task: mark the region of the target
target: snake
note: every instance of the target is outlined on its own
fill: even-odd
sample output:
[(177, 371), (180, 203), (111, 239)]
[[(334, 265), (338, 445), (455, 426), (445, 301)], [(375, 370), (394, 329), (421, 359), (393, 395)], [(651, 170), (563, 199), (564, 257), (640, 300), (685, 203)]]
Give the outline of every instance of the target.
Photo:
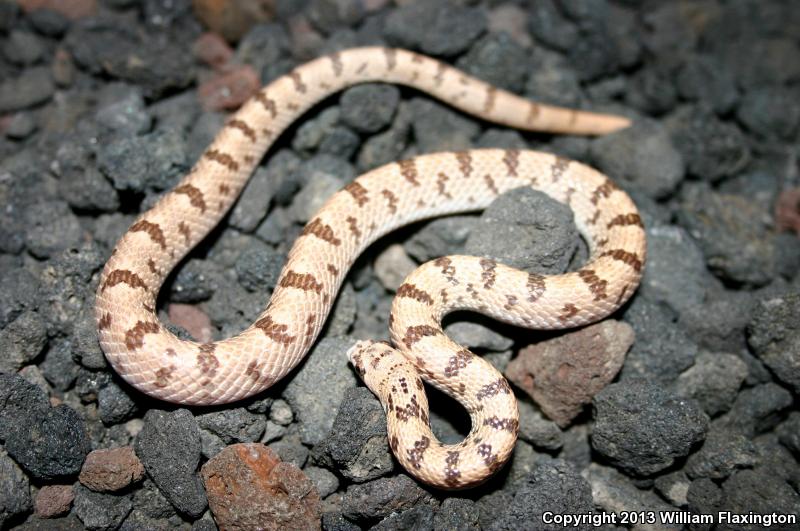
[[(646, 250), (642, 220), (631, 198), (603, 174), (583, 164), (549, 153), (517, 149), (485, 149), (427, 154), (392, 163), (364, 173), (333, 195), (305, 226), (291, 248), (267, 306), (252, 325), (234, 337), (207, 343), (179, 339), (160, 322), (155, 311), (158, 292), (167, 275), (226, 215), (269, 147), (298, 116), (336, 91), (365, 82), (393, 83), (417, 89), (481, 119), (522, 130), (583, 135), (604, 135), (630, 126), (628, 118), (537, 103), (472, 77), (445, 63), (409, 50), (384, 47), (364, 47), (340, 51), (308, 61), (259, 90), (233, 114), (187, 174), (136, 220), (117, 242), (99, 278), (94, 306), (99, 342), (111, 366), (130, 385), (149, 396), (172, 403), (198, 406), (230, 403), (258, 394), (285, 377), (304, 357), (317, 340), (348, 270), (363, 250), (386, 233), (419, 220), (484, 209), (496, 196), (518, 187), (532, 187), (572, 207), (577, 228), (589, 247), (589, 258), (580, 269), (557, 275), (542, 275), (515, 269), (486, 258), (450, 255), (423, 264), (397, 288), (389, 319), (391, 342), (359, 341), (346, 353), (356, 371), (381, 402), (387, 418), (387, 441), (398, 462), (419, 481), (444, 490), (466, 489), (486, 481), (510, 459), (519, 429), (518, 406), (511, 386), (491, 364), (449, 338), (442, 329), (441, 318), (456, 310), (476, 311), (513, 325), (541, 329), (564, 329), (591, 323), (611, 314), (631, 296), (641, 279)], [(459, 444), (444, 444), (432, 433), (424, 382), (454, 397), (469, 413), (472, 425), (469, 434)]]

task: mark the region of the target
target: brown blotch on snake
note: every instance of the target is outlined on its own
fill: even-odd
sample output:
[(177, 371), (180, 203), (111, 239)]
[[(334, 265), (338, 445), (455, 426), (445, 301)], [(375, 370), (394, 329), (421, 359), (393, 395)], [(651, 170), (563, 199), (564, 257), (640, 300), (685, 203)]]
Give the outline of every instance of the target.
[(149, 236), (151, 240), (159, 245), (162, 250), (166, 249), (166, 241), (162, 229), (158, 224), (150, 222), (144, 219), (135, 222), (129, 229), (129, 232), (145, 232)]

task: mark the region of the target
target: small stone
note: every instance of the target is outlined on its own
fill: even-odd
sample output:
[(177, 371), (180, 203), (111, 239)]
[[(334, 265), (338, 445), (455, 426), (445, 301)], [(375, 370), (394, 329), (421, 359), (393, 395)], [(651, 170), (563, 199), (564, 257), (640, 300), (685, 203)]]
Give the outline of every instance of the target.
[(520, 420), (519, 421), (519, 438), (538, 448), (549, 450), (558, 450), (564, 445), (563, 433), (556, 423), (544, 418), (537, 408), (525, 400), (519, 400), (518, 404)]
[(796, 393), (800, 393), (800, 324), (800, 293), (792, 293), (785, 296), (770, 298), (761, 301), (755, 308), (752, 320), (748, 326), (748, 342), (753, 351), (770, 369), (780, 380), (793, 388)]
[(357, 26), (362, 20), (366, 14), (366, 11), (363, 0), (313, 0), (308, 9), (308, 16), (311, 23), (325, 33), (329, 34), (334, 32), (337, 28)]
[[(327, 467), (335, 469), (346, 478), (358, 483), (371, 480), (390, 473), (395, 467), (388, 443), (386, 429), (386, 416), (380, 403), (370, 391), (362, 386), (347, 390), (342, 401), (328, 437), (322, 441), (314, 451), (316, 458)], [(359, 419), (359, 422), (352, 422), (352, 419)]]
[(544, 0), (532, 5), (529, 14), (529, 30), (536, 40), (547, 46), (563, 51), (567, 51), (573, 47), (579, 38), (578, 28), (563, 15), (553, 0)]
[(392, 244), (380, 253), (375, 260), (374, 266), (375, 274), (383, 286), (390, 291), (396, 291), (401, 285), (407, 276), (413, 272), (418, 266), (406, 253), (402, 245), (398, 244)]
[(759, 287), (769, 283), (777, 274), (774, 239), (767, 222), (760, 219), (766, 217), (759, 205), (750, 198), (738, 195), (717, 193), (703, 183), (683, 188), (683, 200), (677, 214), (678, 221), (698, 243), (706, 259), (708, 266), (717, 276), (731, 283)]
[(493, 201), (481, 216), (480, 221), (470, 233), (465, 246), (466, 254), (488, 258), (509, 266), (530, 272), (546, 274), (561, 273), (565, 271), (576, 250), (579, 238), (571, 209), (544, 194), (527, 187), (523, 187), (506, 192)]
[(635, 297), (624, 313), (624, 320), (632, 326), (637, 338), (630, 351), (621, 372), (621, 380), (644, 378), (666, 385), (671, 383), (694, 364), (699, 348), (688, 336), (685, 330), (674, 322), (670, 312), (660, 305), (652, 302), (646, 297)]
[(475, 122), (454, 111), (447, 107), (424, 98), (415, 98), (410, 101), (411, 124), (414, 136), (418, 144), (425, 152), (456, 151), (471, 148), (471, 142), (481, 130)]
[(31, 113), (25, 112), (18, 112), (13, 115), (5, 131), (6, 137), (17, 140), (21, 140), (26, 138), (35, 132), (38, 126)]
[(624, 322), (606, 320), (574, 332), (527, 347), (521, 351), (517, 358), (510, 362), (505, 374), (514, 383), (528, 393), (541, 408), (543, 412), (562, 428), (568, 425), (582, 410), (583, 406), (591, 402), (593, 397), (612, 381), (623, 364), (625, 354), (635, 339), (633, 329)]
[(688, 233), (680, 227), (672, 225), (657, 225), (646, 228), (647, 248), (647, 261), (640, 289), (641, 295), (657, 302), (663, 302), (676, 313), (680, 313), (703, 302), (705, 292), (709, 283), (709, 277), (702, 252)]
[(335, 492), (339, 486), (339, 480), (336, 475), (326, 469), (313, 466), (309, 466), (304, 469), (304, 471), (307, 476), (314, 484), (319, 492), (320, 498), (324, 498)]
[[(734, 514), (747, 514), (751, 511), (756, 514), (796, 514), (800, 509), (800, 496), (790, 483), (768, 469), (740, 470), (724, 482), (722, 487), (726, 500), (724, 508)], [(749, 530), (763, 529), (763, 523), (744, 526), (735, 526), (731, 528)]]
[(629, 127), (618, 132), (603, 136), (592, 141), (591, 146), (591, 155), (600, 170), (612, 177), (617, 184), (639, 190), (655, 199), (662, 199), (672, 194), (684, 177), (684, 161), (679, 151), (675, 148), (667, 131), (655, 122), (649, 121), (640, 121)]
[(464, 51), (484, 32), (487, 24), (485, 13), (483, 9), (456, 5), (449, 2), (412, 2), (390, 12), (386, 19), (384, 32), (386, 38), (391, 44), (405, 48), (418, 49), (427, 54), (437, 56), (452, 56)]
[(196, 472), (201, 457), (200, 430), (192, 414), (185, 409), (168, 412), (152, 409), (146, 414), (144, 426), (136, 439), (135, 450), (150, 477), (165, 497), (181, 512), (196, 518), (203, 513), (207, 505), (207, 500), (201, 481)]
[(372, 84), (356, 86), (346, 90), (340, 98), (341, 114), (341, 119), (343, 123), (362, 133), (374, 133), (379, 131), (391, 124), (398, 106), (400, 95), (400, 91), (394, 85)]
[(518, 93), (524, 88), (529, 70), (530, 60), (530, 55), (506, 33), (497, 33), (487, 35), (476, 42), (467, 53), (457, 61), (456, 66), (467, 73), (480, 79), (494, 86)]
[(281, 462), (273, 451), (260, 443), (232, 444), (204, 464), (201, 470), (211, 510), (218, 525), (226, 529), (248, 529), (258, 527), (304, 529), (318, 529), (321, 515), (319, 494), (312, 481), (293, 465)]
[(34, 504), (35, 515), (39, 518), (47, 519), (62, 516), (68, 512), (72, 506), (75, 496), (72, 485), (43, 485), (37, 494)]
[(409, 477), (401, 474), (393, 477), (376, 479), (370, 482), (352, 485), (346, 489), (342, 502), (342, 510), (345, 517), (358, 523), (373, 522), (384, 518), (395, 512), (399, 512), (414, 507), (431, 504), (433, 500), (432, 496)]
[(47, 342), (47, 335), (45, 325), (37, 313), (30, 311), (25, 311), (0, 331), (0, 350), (3, 354), (0, 358), (0, 371), (9, 372), (15, 372), (35, 359), (41, 352)]
[[(673, 507), (665, 503), (652, 491), (639, 489), (627, 477), (611, 467), (606, 467), (593, 462), (585, 472), (585, 476), (590, 484), (595, 504), (607, 512), (618, 514), (623, 511), (633, 513), (652, 511), (660, 511), (664, 512), (675, 511)], [(637, 530), (658, 530), (675, 529), (675, 527), (652, 525), (640, 525), (632, 526)]]
[(529, 78), (525, 88), (525, 93), (537, 101), (549, 104), (574, 107), (579, 105), (583, 98), (583, 94), (578, 76), (566, 58), (559, 54), (543, 48), (535, 51), (532, 60), (533, 64)]
[(792, 396), (790, 392), (775, 383), (769, 382), (743, 390), (739, 393), (730, 410), (718, 420), (720, 427), (725, 427), (735, 432), (741, 433), (750, 439), (756, 434), (772, 429), (779, 422), (781, 413), (792, 404)]
[(776, 86), (751, 89), (746, 92), (738, 106), (737, 119), (749, 130), (758, 136), (770, 139), (779, 138), (789, 139), (795, 131), (800, 120), (800, 109), (795, 96), (791, 90)]
[(527, 11), (521, 7), (513, 4), (502, 4), (490, 10), (488, 17), (488, 28), (489, 32), (495, 34), (503, 32), (509, 35), (517, 44), (523, 48), (528, 49), (532, 47), (533, 41), (527, 29), (529, 16)]
[(329, 155), (318, 155), (302, 164), (297, 172), (300, 180), (303, 184), (302, 190), (294, 196), (291, 208), (291, 212), (295, 220), (304, 223), (312, 219), (322, 206), (334, 194), (355, 178), (355, 170), (348, 162)]
[(198, 96), (204, 109), (208, 111), (216, 111), (237, 109), (260, 89), (261, 83), (257, 73), (251, 66), (245, 65), (231, 68), (207, 80), (198, 87)]
[(286, 260), (286, 255), (277, 251), (255, 239), (256, 244), (244, 250), (234, 266), (238, 282), (249, 292), (264, 293), (274, 288)]
[(274, 451), (280, 460), (284, 462), (295, 466), (298, 468), (303, 468), (307, 462), (310, 453), (307, 447), (302, 444), (299, 437), (295, 432), (269, 444), (269, 448)]
[(293, 421), (294, 417), (293, 411), (287, 402), (281, 399), (277, 399), (272, 403), (269, 414), (270, 420), (282, 426), (288, 426)]
[(325, 138), (329, 136), (335, 127), (339, 124), (341, 113), (341, 109), (336, 106), (325, 109), (317, 115), (307, 120), (303, 121), (299, 126), (292, 141), (292, 147), (295, 151), (302, 152), (311, 152), (318, 149)]
[(60, 87), (69, 87), (74, 81), (76, 68), (71, 55), (64, 48), (58, 48), (55, 52), (52, 64), (52, 78), (56, 85)]
[(9, 521), (13, 521), (17, 517), (29, 511), (31, 507), (30, 485), (27, 477), (19, 467), (4, 451), (0, 450), (0, 527), (7, 528)]
[[(37, 406), (12, 426), (4, 425), (1, 435), (5, 440), (5, 449), (33, 478), (44, 481), (70, 476), (78, 473), (85, 458), (90, 449), (90, 443), (84, 422), (80, 415), (68, 405), (63, 404), (53, 408), (41, 408)], [(29, 408), (31, 404), (26, 404), (21, 407)]]
[(254, 2), (247, 0), (236, 0), (222, 4), (211, 0), (197, 0), (191, 3), (196, 17), (211, 30), (221, 35), (230, 42), (236, 42), (246, 34), (254, 26), (258, 24), (271, 21), (275, 14), (275, 5), (271, 2)]
[(60, 37), (66, 32), (70, 25), (70, 20), (62, 13), (53, 9), (41, 8), (28, 13), (27, 16), (35, 30), (41, 34), (50, 37)]
[(669, 111), (675, 106), (677, 98), (676, 88), (673, 82), (673, 74), (671, 69), (660, 65), (656, 63), (654, 67), (646, 67), (639, 70), (630, 78), (626, 95), (626, 103), (644, 113), (651, 115), (658, 115)]
[(594, 397), (594, 412), (595, 424), (592, 436), (592, 447), (607, 458), (618, 467), (633, 474), (644, 476), (653, 474), (671, 466), (675, 460), (688, 454), (692, 446), (704, 438), (708, 429), (709, 419), (696, 402), (679, 398), (653, 384), (643, 381), (633, 380), (610, 385)]
[(433, 526), (433, 531), (447, 531), (451, 530), (466, 531), (478, 531), (481, 529), (479, 524), (480, 512), (479, 508), (473, 500), (466, 498), (447, 497), (442, 502), (434, 517)]
[(239, 42), (235, 53), (234, 62), (251, 65), (259, 72), (262, 83), (266, 83), (287, 72), (293, 64), (291, 60), (286, 57), (288, 53), (290, 45), (289, 37), (283, 23), (268, 23), (254, 25)]
[(0, 84), (0, 113), (6, 113), (24, 109), (31, 106), (48, 101), (52, 96), (55, 89), (49, 68), (41, 66), (25, 69), (19, 77), (7, 79)]
[[(685, 99), (694, 100), (699, 100), (713, 107), (714, 111), (720, 114), (729, 112), (737, 101), (739, 96), (735, 80), (729, 71), (727, 71), (714, 55), (688, 55), (677, 74), (676, 83), (679, 94)], [(707, 138), (708, 141), (714, 138)]]
[[(284, 397), (291, 406), (297, 417), (304, 444), (315, 445), (322, 441), (330, 430), (346, 392), (350, 388), (355, 387), (356, 381), (345, 354), (354, 343), (352, 338), (322, 338), (306, 357), (306, 361), (290, 381), (283, 393)], [(324, 387), (326, 399), (321, 402), (317, 397), (316, 392)]]
[(45, 49), (41, 41), (35, 34), (21, 30), (12, 30), (4, 40), (3, 53), (7, 59), (13, 63), (24, 65), (30, 65), (39, 61), (45, 53)]
[(680, 151), (686, 163), (688, 173), (701, 179), (714, 182), (739, 173), (751, 159), (750, 151), (742, 131), (732, 123), (720, 121), (706, 105), (681, 107), (667, 119), (666, 125), (670, 133), (676, 148)]
[(256, 442), (264, 432), (266, 421), (263, 416), (249, 411), (241, 407), (200, 414), (195, 418), (200, 428), (207, 430), (218, 436), (227, 444), (242, 442)]
[(780, 441), (785, 447), (795, 453), (800, 453), (800, 412), (794, 411), (789, 414), (788, 418), (777, 427), (776, 431), (779, 435)]
[(145, 192), (149, 189), (160, 190), (166, 189), (178, 178), (188, 170), (188, 162), (187, 147), (183, 136), (175, 131), (167, 129), (155, 131), (146, 135), (122, 138), (99, 146), (97, 156), (97, 166), (112, 182), (115, 189), (123, 191)]
[(745, 468), (751, 468), (758, 463), (757, 452), (753, 443), (742, 435), (722, 429), (712, 429), (698, 451), (689, 456), (684, 470), (689, 478), (695, 479), (701, 477), (706, 477), (717, 480), (730, 476), (736, 469)]
[(177, 303), (173, 303), (168, 306), (169, 320), (174, 324), (184, 329), (197, 341), (201, 343), (207, 343), (212, 341), (212, 335), (213, 329), (211, 321), (207, 314), (196, 306)]
[(196, 39), (192, 47), (192, 51), (196, 57), (214, 69), (220, 69), (231, 61), (234, 52), (224, 39), (218, 34), (211, 32), (205, 32)]
[(190, 258), (178, 271), (170, 287), (170, 300), (174, 303), (197, 303), (208, 299), (213, 295), (217, 288), (216, 284), (221, 272), (218, 265), (208, 259)]
[(29, 206), (24, 213), (23, 218), (27, 226), (25, 234), (25, 242), (28, 249), (33, 255), (39, 258), (50, 258), (70, 248), (79, 246), (85, 236), (84, 230), (81, 226), (79, 220), (70, 209), (66, 202), (58, 200), (43, 201)]
[(119, 448), (93, 450), (87, 456), (80, 473), (79, 480), (83, 485), (95, 491), (102, 492), (112, 492), (121, 490), (141, 480), (144, 476), (145, 471), (143, 466), (137, 457), (132, 447), (128, 446)]
[(573, 465), (559, 459), (539, 464), (530, 474), (520, 480), (513, 499), (489, 526), (491, 531), (507, 531), (534, 526), (538, 528), (548, 528), (544, 522), (544, 513), (549, 512), (556, 514), (579, 514), (593, 511), (592, 490), (589, 484), (578, 472)]
[(739, 358), (732, 354), (703, 352), (697, 357), (694, 365), (679, 376), (675, 385), (676, 392), (680, 395), (697, 401), (708, 415), (713, 417), (730, 409), (738, 392), (748, 373), (747, 365)]
[(110, 381), (100, 388), (97, 394), (98, 410), (98, 414), (103, 423), (107, 425), (112, 425), (125, 422), (133, 417), (139, 410), (138, 404), (127, 390), (119, 386), (114, 381)]
[(432, 529), (434, 518), (434, 512), (432, 508), (428, 506), (417, 506), (398, 512), (393, 513), (374, 526), (369, 529), (372, 531), (393, 531), (411, 529), (423, 529), (427, 530)]
[(73, 361), (72, 354), (72, 343), (69, 341), (59, 340), (49, 348), (44, 358), (39, 364), (42, 373), (53, 388), (59, 391), (65, 391), (71, 387), (75, 380), (79, 370), (79, 366)]
[(513, 344), (512, 340), (477, 322), (463, 321), (456, 321), (446, 326), (444, 330), (449, 337), (458, 344), (474, 349), (493, 351), (504, 351), (511, 348)]
[(95, 492), (77, 483), (74, 489), (75, 494), (74, 505), (74, 512), (88, 529), (94, 531), (111, 531), (117, 529), (133, 508), (133, 503), (129, 494), (119, 495)]
[(480, 222), (479, 218), (471, 216), (450, 216), (452, 217), (438, 218), (428, 223), (413, 235), (404, 246), (409, 254), (419, 262), (424, 262), (452, 254), (466, 254), (465, 246), (469, 236), (474, 229)]
[(796, 234), (800, 235), (800, 208), (797, 207), (800, 205), (800, 188), (791, 188), (781, 191), (775, 206), (775, 225), (778, 230), (793, 230)]
[(657, 492), (674, 506), (679, 507), (684, 507), (688, 504), (687, 496), (689, 487), (691, 482), (683, 471), (676, 471), (657, 477), (654, 481), (654, 486)]

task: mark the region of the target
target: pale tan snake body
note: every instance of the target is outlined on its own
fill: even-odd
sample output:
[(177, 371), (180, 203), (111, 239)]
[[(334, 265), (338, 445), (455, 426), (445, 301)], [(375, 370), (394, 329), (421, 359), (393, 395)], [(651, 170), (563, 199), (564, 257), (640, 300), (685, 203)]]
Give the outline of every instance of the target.
[[(100, 343), (114, 369), (128, 382), (146, 394), (175, 403), (203, 405), (232, 402), (259, 393), (286, 375), (306, 354), (320, 332), (347, 271), (361, 251), (384, 234), (416, 220), (484, 208), (501, 192), (529, 185), (573, 207), (577, 226), (589, 244), (591, 257), (580, 271), (554, 276), (528, 274), (485, 259), (458, 256), (442, 258), (419, 267), (398, 290), (390, 318), (391, 336), (399, 351), (382, 343), (360, 342), (349, 352), (350, 360), (387, 409), (389, 445), (402, 465), (418, 479), (443, 488), (466, 488), (485, 480), (506, 461), (514, 447), (518, 426), (517, 404), (507, 382), (492, 366), (447, 338), (439, 325), (444, 314), (459, 309), (472, 309), (506, 322), (533, 328), (568, 328), (598, 320), (622, 305), (638, 286), (645, 258), (645, 240), (641, 220), (631, 199), (603, 175), (586, 166), (550, 154), (528, 151), (492, 149), (427, 155), (381, 167), (363, 175), (334, 195), (308, 224), (292, 248), (267, 308), (252, 326), (237, 336), (207, 345), (177, 339), (160, 324), (154, 312), (156, 296), (167, 273), (222, 219), (273, 140), (300, 114), (331, 93), (360, 82), (379, 81), (410, 85), (485, 119), (522, 129), (601, 135), (629, 125), (627, 119), (535, 104), (489, 85), (430, 58), (407, 51), (383, 48), (363, 48), (344, 51), (309, 62), (267, 86), (233, 115), (188, 175), (150, 210), (140, 216), (118, 243), (104, 269), (97, 292), (96, 313)], [(472, 416), (472, 431), (461, 444), (442, 445), (429, 429), (427, 402), (420, 377), (457, 398)]]

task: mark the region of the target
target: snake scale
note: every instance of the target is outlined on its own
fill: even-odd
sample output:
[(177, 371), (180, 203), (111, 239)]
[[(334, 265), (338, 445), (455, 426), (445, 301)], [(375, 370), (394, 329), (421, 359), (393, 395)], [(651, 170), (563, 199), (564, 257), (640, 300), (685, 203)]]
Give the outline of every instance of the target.
[[(487, 259), (463, 256), (444, 257), (420, 266), (397, 290), (389, 321), (393, 344), (361, 340), (348, 353), (350, 361), (386, 409), (389, 445), (400, 463), (417, 479), (443, 489), (465, 489), (486, 480), (505, 463), (513, 450), (519, 425), (516, 401), (507, 381), (490, 364), (448, 338), (441, 329), (442, 316), (457, 309), (473, 310), (514, 325), (547, 329), (575, 327), (598, 320), (622, 305), (638, 286), (645, 258), (645, 236), (639, 213), (630, 198), (601, 173), (581, 164), (547, 153), (510, 149), (490, 149), (425, 155), (387, 165), (364, 174), (335, 194), (306, 226), (292, 248), (267, 307), (254, 324), (234, 338), (203, 344), (178, 339), (159, 322), (155, 313), (156, 297), (167, 274), (226, 214), (267, 149), (288, 125), (318, 101), (350, 85), (372, 81), (402, 84), (421, 90), (482, 119), (526, 130), (595, 135), (613, 132), (630, 124), (626, 118), (537, 104), (492, 86), (434, 59), (401, 49), (370, 47), (342, 51), (308, 62), (263, 88), (232, 116), (188, 174), (150, 209), (139, 217), (118, 242), (103, 271), (96, 295), (96, 318), (100, 343), (111, 365), (130, 384), (146, 394), (175, 404), (202, 405), (230, 403), (262, 392), (290, 372), (311, 348), (326, 320), (338, 290), (355, 258), (376, 239), (399, 227), (421, 219), (485, 208), (499, 193), (528, 185), (570, 205), (591, 252), (587, 263), (578, 271), (550, 277), (519, 271)], [(454, 445), (442, 445), (431, 432), (423, 380), (456, 398), (470, 414), (473, 428), (464, 441)]]

